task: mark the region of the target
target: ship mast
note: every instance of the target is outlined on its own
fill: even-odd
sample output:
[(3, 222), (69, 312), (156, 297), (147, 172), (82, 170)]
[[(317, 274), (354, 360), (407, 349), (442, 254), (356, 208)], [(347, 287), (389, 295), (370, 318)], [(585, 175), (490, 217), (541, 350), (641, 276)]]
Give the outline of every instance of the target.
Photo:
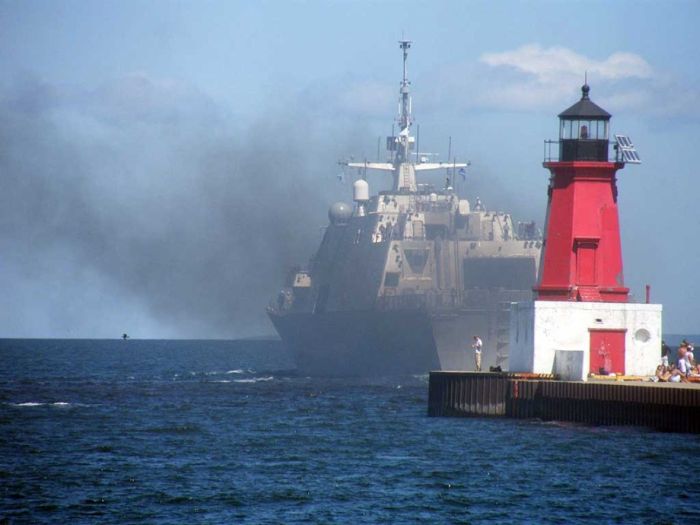
[(410, 127), (412, 123), (411, 109), (410, 83), (407, 77), (407, 64), (408, 50), (411, 46), (411, 41), (405, 40), (399, 41), (400, 47), (403, 51), (403, 76), (400, 88), (400, 96), (398, 121), (400, 132), (396, 140), (399, 145), (397, 159), (397, 164), (405, 162), (410, 162), (410, 143), (413, 142), (410, 133)]
[(417, 163), (411, 159), (411, 149), (415, 139), (410, 134), (410, 128), (413, 122), (412, 113), (412, 100), (410, 94), (410, 84), (407, 73), (407, 62), (408, 52), (413, 41), (401, 40), (399, 46), (403, 53), (403, 73), (399, 93), (399, 112), (397, 119), (400, 131), (398, 136), (387, 137), (387, 149), (396, 152), (392, 162), (352, 162), (340, 161), (340, 165), (363, 169), (365, 173), (369, 169), (393, 172), (393, 188), (394, 192), (417, 192), (416, 176), (414, 172), (427, 170), (465, 168), (469, 163), (442, 162), (422, 163)]

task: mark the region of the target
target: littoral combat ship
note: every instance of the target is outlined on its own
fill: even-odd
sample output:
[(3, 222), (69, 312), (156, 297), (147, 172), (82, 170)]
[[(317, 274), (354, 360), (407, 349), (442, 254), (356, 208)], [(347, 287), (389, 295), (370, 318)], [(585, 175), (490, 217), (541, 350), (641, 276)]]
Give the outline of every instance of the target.
[[(414, 150), (415, 138), (411, 135), (412, 105), (406, 63), (411, 41), (400, 41), (403, 57), (403, 78), (400, 85), (398, 135), (387, 138), (388, 162), (341, 162), (345, 166), (359, 169), (362, 175), (371, 169), (393, 173), (393, 189), (371, 196), (364, 176), (353, 183), (354, 206), (336, 202), (329, 209), (329, 222), (320, 246), (306, 269), (290, 272), (285, 286), (268, 308), (268, 314), (285, 345), (293, 352), (301, 372), (318, 375), (370, 375), (419, 374), (438, 369), (473, 369), (473, 355), (470, 347), (473, 335), (479, 335), (484, 343), (482, 366), (507, 366), (510, 302), (531, 299), (542, 243), (534, 222), (514, 224), (509, 213), (487, 211), (478, 198), (473, 204), (458, 196), (449, 181), (469, 163), (427, 162)], [(416, 174), (428, 170), (447, 170), (447, 182), (442, 189), (416, 182)]]

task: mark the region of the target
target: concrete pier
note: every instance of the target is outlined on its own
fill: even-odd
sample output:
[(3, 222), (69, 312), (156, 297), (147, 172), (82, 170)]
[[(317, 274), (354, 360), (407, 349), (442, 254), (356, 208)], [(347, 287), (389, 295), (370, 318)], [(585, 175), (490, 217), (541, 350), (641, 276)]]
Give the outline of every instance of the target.
[(556, 380), (551, 376), (528, 374), (436, 371), (430, 373), (428, 415), (454, 417), (485, 416), (495, 416), (526, 419), (531, 418), (582, 423), (593, 425), (620, 425), (649, 427), (661, 431), (700, 433), (700, 385), (644, 382), (600, 381), (577, 382)]

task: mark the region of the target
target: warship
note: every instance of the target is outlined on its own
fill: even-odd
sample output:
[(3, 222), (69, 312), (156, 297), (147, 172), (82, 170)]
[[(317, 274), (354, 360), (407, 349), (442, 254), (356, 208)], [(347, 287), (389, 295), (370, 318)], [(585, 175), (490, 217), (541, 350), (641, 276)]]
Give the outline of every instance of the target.
[[(300, 372), (312, 375), (374, 375), (423, 374), (431, 370), (474, 369), (471, 341), (475, 334), (483, 340), (482, 366), (507, 368), (510, 302), (531, 299), (543, 242), (534, 222), (515, 223), (509, 213), (489, 211), (477, 197), (473, 203), (457, 194), (451, 183), (457, 174), (463, 175), (469, 163), (448, 162), (431, 162), (418, 152), (412, 130), (412, 102), (406, 66), (411, 41), (399, 41), (403, 56), (403, 75), (399, 92), (398, 133), (387, 138), (387, 162), (340, 162), (346, 168), (357, 168), (360, 176), (353, 184), (353, 206), (339, 201), (329, 207), (329, 222), (320, 245), (306, 267), (290, 271), (284, 286), (266, 310), (285, 346), (293, 353)], [(392, 173), (393, 189), (370, 196), (366, 174), (369, 169)], [(446, 183), (440, 188), (417, 181), (417, 174), (430, 170), (446, 170)]]

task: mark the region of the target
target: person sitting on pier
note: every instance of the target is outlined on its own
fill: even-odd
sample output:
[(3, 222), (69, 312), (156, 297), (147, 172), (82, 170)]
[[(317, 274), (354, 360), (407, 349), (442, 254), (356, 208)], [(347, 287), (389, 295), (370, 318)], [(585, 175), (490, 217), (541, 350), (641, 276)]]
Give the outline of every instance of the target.
[[(668, 382), (688, 382), (687, 376), (688, 372), (687, 368), (684, 369), (679, 366), (671, 365), (669, 369), (671, 376), (668, 380)], [(680, 358), (678, 359), (679, 365), (683, 360)]]
[(667, 381), (673, 383), (688, 382), (685, 376), (675, 365), (671, 365), (668, 369), (670, 375)]
[(659, 365), (656, 370), (655, 376), (657, 381), (662, 382), (668, 382), (672, 375), (667, 366)]

